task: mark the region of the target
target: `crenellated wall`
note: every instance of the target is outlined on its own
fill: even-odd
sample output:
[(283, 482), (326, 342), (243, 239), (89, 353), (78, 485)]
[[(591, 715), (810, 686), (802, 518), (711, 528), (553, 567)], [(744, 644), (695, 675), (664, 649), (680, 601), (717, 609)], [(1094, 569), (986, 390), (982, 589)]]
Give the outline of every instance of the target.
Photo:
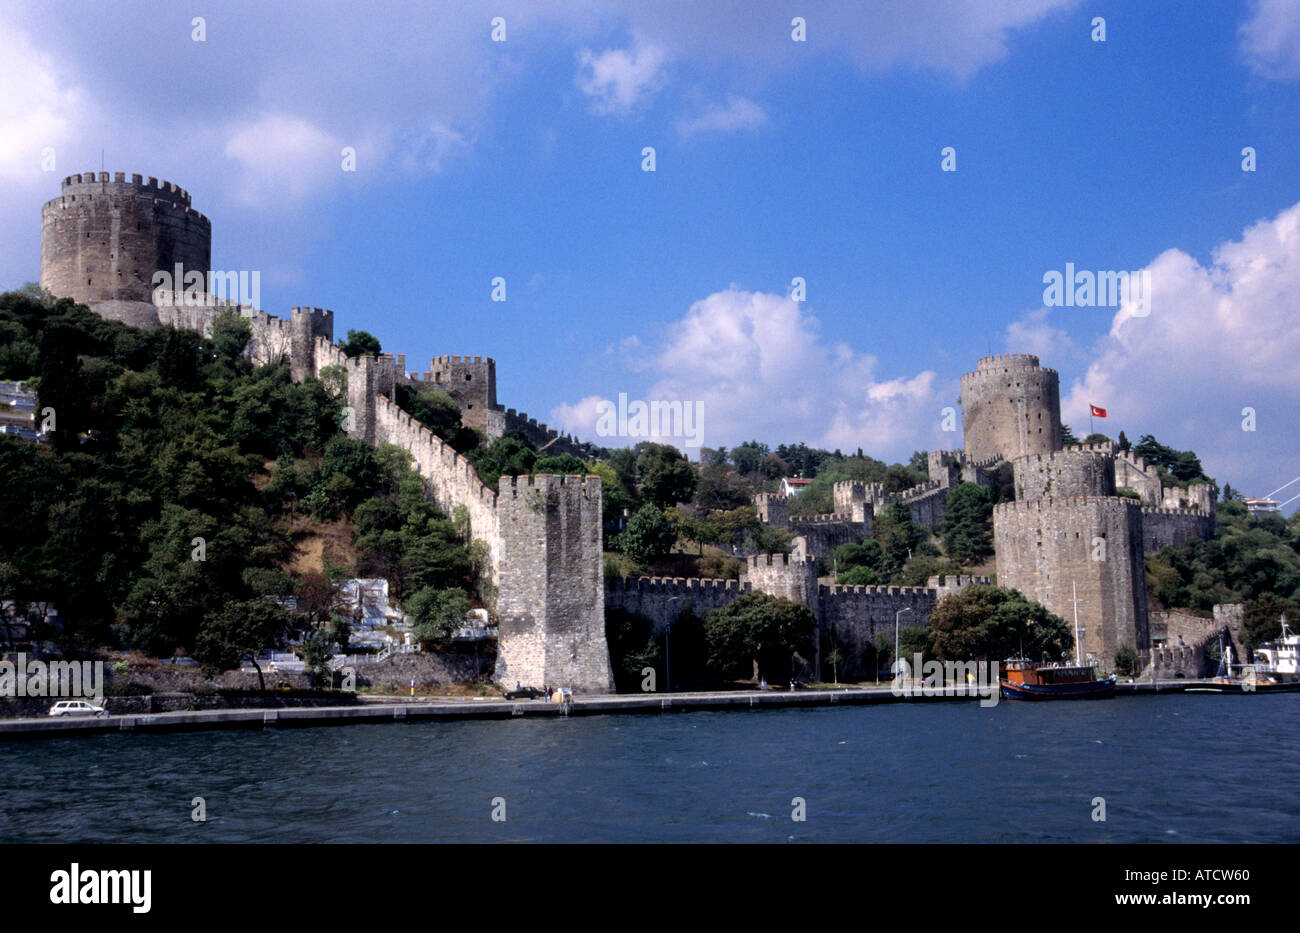
[(501, 433), (495, 435), (489, 430), (488, 434), (489, 438), (513, 431), (520, 433), (536, 446), (543, 456), (555, 456), (566, 453), (581, 457), (586, 455), (575, 438), (567, 434), (562, 434), (544, 423), (512, 408), (507, 408), (493, 413), (500, 417)]
[(1162, 486), (1158, 473), (1153, 467), (1148, 467), (1144, 459), (1133, 455), (1131, 451), (1121, 451), (1116, 454), (1114, 467), (1115, 471), (1115, 481), (1117, 488), (1131, 489), (1139, 494), (1143, 505), (1153, 507), (1161, 506)]
[(782, 528), (789, 527), (790, 522), (788, 501), (786, 496), (780, 493), (758, 493), (754, 500), (756, 511), (760, 522)]
[(424, 380), (447, 392), (460, 405), (462, 424), (487, 433), (489, 413), (497, 410), (495, 359), (488, 357), (463, 355), (444, 355), (431, 360), (430, 368), (424, 375)]
[(890, 655), (897, 617), (900, 629), (927, 626), (929, 617), (940, 597), (939, 592), (931, 588), (891, 586), (849, 586), (833, 585), (819, 587), (819, 619), (824, 635), (821, 641), (832, 640), (845, 659), (839, 666), (839, 677), (848, 680), (875, 679), (874, 663), (876, 638), (884, 632), (891, 641)]
[(1174, 546), (1187, 541), (1213, 537), (1214, 517), (1200, 510), (1185, 508), (1143, 508), (1141, 509), (1142, 525), (1142, 546), (1144, 554), (1155, 553), (1166, 547)]
[(928, 587), (818, 585), (813, 562), (785, 555), (760, 555), (747, 559), (747, 576), (742, 581), (678, 578), (618, 578), (605, 581), (605, 606), (651, 620), (657, 633), (674, 622), (689, 606), (697, 616), (729, 604), (750, 591), (791, 599), (811, 608), (818, 623), (817, 648), (805, 671), (805, 677), (819, 677), (820, 653), (829, 639), (843, 655), (838, 667), (839, 676), (849, 681), (876, 677), (874, 645), (878, 634), (886, 631), (892, 639), (896, 614), (901, 612), (900, 628), (923, 627), (939, 600), (973, 585), (989, 584), (988, 577), (962, 576), (932, 577)]
[(994, 509), (994, 532), (998, 586), (1016, 589), (1073, 624), (1072, 584), (1077, 584), (1079, 616), (1085, 654), (1108, 666), (1121, 643), (1140, 650), (1150, 644), (1143, 553), (1143, 511), (1137, 501), (1121, 497), (1082, 496), (1078, 497), (1053, 497), (997, 504)]
[(752, 588), (750, 581), (688, 578), (630, 577), (608, 579), (605, 585), (605, 604), (607, 609), (617, 609), (653, 621), (656, 631), (661, 631), (673, 622), (689, 608), (698, 618), (710, 611), (728, 605)]
[(1012, 459), (1016, 496), (1018, 500), (1035, 499), (1053, 496), (1115, 496), (1116, 488), (1113, 448), (1108, 444), (1070, 446), (1058, 451), (1028, 455)]

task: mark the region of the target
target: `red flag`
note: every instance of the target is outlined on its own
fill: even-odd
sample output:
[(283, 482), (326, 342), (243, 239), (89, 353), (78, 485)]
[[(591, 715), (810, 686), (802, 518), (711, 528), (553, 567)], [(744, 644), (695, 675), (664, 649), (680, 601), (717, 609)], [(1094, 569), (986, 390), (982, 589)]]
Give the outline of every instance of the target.
[(1102, 418), (1108, 417), (1106, 409), (1094, 405), (1090, 405), (1090, 412), (1092, 416)]

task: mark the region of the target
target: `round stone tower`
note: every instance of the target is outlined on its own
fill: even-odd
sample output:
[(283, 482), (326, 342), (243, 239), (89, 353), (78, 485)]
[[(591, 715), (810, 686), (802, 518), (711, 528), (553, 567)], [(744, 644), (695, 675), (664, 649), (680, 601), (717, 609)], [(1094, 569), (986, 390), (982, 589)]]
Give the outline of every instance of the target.
[(966, 373), (961, 379), (961, 399), (965, 452), (968, 459), (979, 462), (993, 457), (1009, 459), (1030, 454), (1054, 452), (1062, 448), (1059, 394), (1059, 374), (1054, 370), (1040, 367), (1038, 356), (1026, 354), (1000, 354), (979, 359), (975, 372)]
[[(178, 263), (185, 273), (201, 272), (206, 280), (210, 267), (211, 224), (204, 215), (192, 209), (188, 192), (171, 183), (135, 174), (128, 181), (124, 173), (90, 172), (64, 178), (60, 195), (42, 206), (42, 255), (40, 284), (58, 297), (68, 297), (85, 304), (102, 316), (137, 326), (158, 324), (158, 315), (153, 305), (154, 273), (161, 270), (175, 276)], [(182, 290), (184, 282), (175, 282), (171, 287)]]

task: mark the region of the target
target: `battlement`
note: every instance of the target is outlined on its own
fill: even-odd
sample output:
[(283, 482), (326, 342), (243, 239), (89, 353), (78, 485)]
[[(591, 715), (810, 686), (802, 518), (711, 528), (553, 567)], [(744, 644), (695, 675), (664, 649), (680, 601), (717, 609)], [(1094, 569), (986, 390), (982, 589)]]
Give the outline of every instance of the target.
[[(132, 174), (129, 184), (124, 172), (109, 173), (105, 171), (70, 175), (64, 178), (61, 185), (61, 189), (74, 189), (87, 188), (92, 185), (102, 185), (106, 184), (127, 185), (141, 189), (152, 196), (163, 197), (187, 205), (191, 203), (191, 196), (185, 189), (166, 180), (160, 181), (154, 177), (148, 177), (146, 181), (140, 174)], [(65, 191), (68, 195), (76, 192)]]
[(1140, 508), (1143, 515), (1173, 515), (1194, 516), (1200, 518), (1208, 518), (1210, 514), (1200, 509), (1192, 508), (1181, 508), (1159, 507), (1144, 506)]
[(941, 480), (929, 480), (925, 482), (901, 491), (896, 494), (899, 502), (906, 502), (929, 494), (941, 489), (947, 488)]
[(334, 314), (332, 310), (316, 307), (299, 306), (291, 308), (291, 317), (305, 316), (312, 319), (327, 320), (333, 321)]
[(531, 488), (538, 491), (561, 490), (578, 491), (583, 493), (600, 495), (601, 481), (598, 476), (563, 475), (549, 474), (536, 474), (531, 476), (502, 476), (500, 480), (501, 495), (514, 498)]
[(777, 554), (750, 555), (746, 559), (749, 570), (767, 567), (801, 567), (809, 564), (816, 565), (816, 557), (807, 557), (801, 558), (795, 555)]
[[(435, 470), (465, 482), (473, 495), (483, 504), (496, 509), (498, 494), (482, 481), (472, 463), (420, 422), (387, 398), (378, 395), (375, 400), (382, 425), (391, 423), (396, 430), (390, 431), (386, 441), (407, 448), (415, 457), (417, 468), (427, 480), (435, 479)], [(447, 508), (454, 504), (443, 500), (442, 505)], [(426, 449), (417, 452), (416, 446)], [(422, 455), (427, 451), (431, 458)]]
[(805, 525), (834, 524), (842, 523), (861, 524), (861, 522), (856, 522), (850, 514), (842, 514), (833, 513), (809, 516), (793, 516), (788, 520), (792, 526)]
[(1064, 454), (1089, 452), (1114, 455), (1114, 444), (1110, 442), (1105, 443), (1068, 445), (1063, 447), (1059, 450), (1048, 454), (1028, 455), (1041, 457), (1045, 456), (1054, 457)]
[(431, 369), (440, 366), (474, 364), (484, 365), (486, 364), (495, 365), (495, 361), (493, 357), (461, 355), (444, 355), (431, 359), (430, 363)]
[(1144, 458), (1135, 455), (1130, 451), (1116, 451), (1116, 458), (1124, 461), (1131, 465), (1140, 472), (1146, 472), (1148, 468)]
[(977, 361), (977, 369), (982, 370), (1010, 366), (1038, 367), (1040, 361), (1037, 355), (1029, 354), (1008, 353), (991, 355), (981, 358)]
[(957, 587), (962, 588), (975, 585), (991, 585), (992, 581), (990, 577), (977, 575), (938, 575), (928, 578), (927, 589), (936, 589), (948, 587)]
[(681, 595), (740, 594), (751, 590), (752, 586), (746, 581), (710, 578), (652, 577), (639, 576), (626, 578), (618, 577), (606, 580), (606, 587), (611, 590), (622, 592), (631, 592), (660, 595)]
[(1143, 513), (1149, 510), (1141, 507), (1137, 500), (1119, 496), (1065, 496), (1061, 497), (1050, 497), (999, 503), (994, 506), (994, 515), (1005, 514), (1020, 514), (1062, 508), (1077, 507), (1093, 504), (1116, 504), (1135, 509), (1142, 508)]
[(875, 596), (906, 596), (925, 597), (932, 596), (934, 591), (929, 588), (891, 585), (860, 585), (856, 586), (836, 584), (830, 585), (819, 585), (818, 590), (819, 597), (826, 598), (842, 597), (854, 595)]

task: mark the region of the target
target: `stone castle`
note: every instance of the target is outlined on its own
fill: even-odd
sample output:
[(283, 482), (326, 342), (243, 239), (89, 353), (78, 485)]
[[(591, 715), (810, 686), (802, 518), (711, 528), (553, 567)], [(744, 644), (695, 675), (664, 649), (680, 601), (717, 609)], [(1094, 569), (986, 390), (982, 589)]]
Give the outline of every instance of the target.
[(216, 314), (233, 309), (249, 320), (253, 334), (246, 352), (255, 364), (286, 360), (295, 381), (317, 376), (329, 366), (346, 375), (347, 434), (373, 444), (392, 443), (409, 451), (433, 498), (447, 513), (464, 508), (472, 538), (487, 544), (489, 577), (496, 588), (500, 639), (496, 676), (501, 683), (567, 686), (583, 692), (609, 692), (613, 685), (605, 633), (600, 480), (594, 477), (542, 475), (503, 479), (496, 491), (485, 485), (467, 460), (395, 404), (396, 383), (437, 385), (459, 402), (463, 422), (495, 438), (515, 429), (551, 454), (578, 449), (571, 438), (496, 402), (495, 361), (479, 356), (445, 356), (434, 359), (426, 373), (406, 372), (404, 354), (349, 358), (333, 342), (333, 312), (316, 308), (293, 308), (288, 321), (187, 286), (157, 290), (153, 274), (180, 267), (209, 276), (211, 223), (191, 207), (190, 195), (172, 183), (142, 176), (91, 172), (64, 178), (61, 194), (42, 207), (41, 285), (56, 296), (72, 298), (104, 317), (139, 327), (165, 324), (205, 332)]
[[(930, 451), (928, 457), (930, 481), (896, 493), (887, 493), (881, 484), (837, 483), (834, 488), (835, 514), (793, 518), (783, 495), (760, 494), (755, 502), (761, 520), (790, 529), (795, 534), (796, 554), (808, 559), (827, 556), (839, 545), (869, 536), (874, 515), (892, 503), (906, 504), (914, 522), (933, 530), (942, 520), (948, 491), (959, 480), (992, 487), (1000, 466), (1011, 464), (1016, 500), (994, 506), (994, 540), (997, 584), (1018, 590), (1072, 623), (1077, 603), (1082, 653), (1108, 667), (1121, 644), (1135, 649), (1146, 663), (1153, 657), (1144, 558), (1166, 546), (1214, 534), (1215, 494), (1211, 485), (1165, 486), (1157, 473), (1140, 458), (1109, 445), (1063, 447), (1058, 372), (1041, 367), (1036, 355), (1002, 354), (984, 358), (960, 380), (964, 451)], [(841, 588), (822, 587), (817, 598), (837, 600)], [(818, 609), (823, 614), (835, 615), (836, 609)]]
[(495, 360), (479, 356), (439, 356), (425, 373), (406, 372), (404, 354), (348, 358), (333, 341), (333, 312), (316, 308), (293, 308), (288, 321), (175, 281), (172, 291), (155, 287), (154, 272), (180, 267), (207, 275), (211, 265), (211, 223), (192, 208), (189, 193), (167, 181), (93, 171), (64, 179), (61, 194), (43, 206), (41, 285), (57, 296), (73, 298), (103, 316), (139, 327), (165, 324), (204, 332), (219, 312), (235, 309), (251, 323), (248, 357), (258, 364), (286, 360), (295, 381), (320, 375), (328, 366), (346, 375), (347, 434), (373, 444), (392, 443), (409, 451), (433, 499), (447, 512), (464, 509), (472, 538), (485, 542), (500, 627), (497, 681), (570, 687), (581, 692), (606, 692), (614, 687), (605, 635), (605, 608), (641, 614), (666, 628), (689, 607), (699, 614), (730, 602), (752, 589), (793, 599), (811, 607), (820, 627), (814, 658), (801, 659), (806, 676), (819, 677), (821, 645), (834, 644), (845, 658), (840, 672), (849, 678), (875, 675), (864, 667), (867, 649), (897, 624), (923, 625), (939, 599), (987, 578), (932, 578), (927, 587), (843, 586), (818, 583), (817, 561), (840, 545), (870, 536), (875, 514), (892, 503), (904, 504), (917, 523), (934, 530), (942, 520), (948, 492), (960, 480), (992, 487), (1005, 463), (1015, 471), (1016, 501), (998, 505), (993, 516), (998, 580), (1071, 620), (1075, 586), (1086, 653), (1107, 664), (1121, 643), (1146, 652), (1151, 644), (1142, 555), (1173, 543), (1213, 533), (1214, 499), (1211, 487), (1167, 488), (1141, 460), (1105, 447), (1062, 447), (1058, 375), (1027, 354), (990, 356), (962, 378), (964, 450), (929, 452), (929, 482), (893, 494), (879, 484), (836, 483), (832, 515), (792, 517), (784, 496), (763, 493), (755, 501), (760, 520), (789, 528), (797, 537), (794, 555), (753, 555), (744, 581), (648, 578), (604, 580), (600, 484), (598, 477), (559, 476), (503, 477), (496, 491), (484, 484), (468, 461), (395, 404), (396, 385), (436, 385), (458, 402), (463, 423), (493, 438), (518, 430), (547, 453), (582, 452), (574, 439), (497, 402)]

